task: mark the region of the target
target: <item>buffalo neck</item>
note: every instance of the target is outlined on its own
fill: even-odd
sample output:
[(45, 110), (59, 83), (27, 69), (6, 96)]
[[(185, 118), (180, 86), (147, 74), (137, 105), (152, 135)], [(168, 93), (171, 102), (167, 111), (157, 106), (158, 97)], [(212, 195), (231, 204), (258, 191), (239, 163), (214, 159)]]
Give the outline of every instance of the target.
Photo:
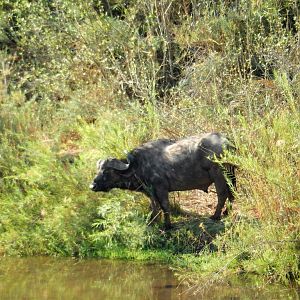
[(144, 190), (144, 186), (145, 186), (141, 180), (134, 174), (129, 177), (123, 178), (125, 179), (121, 181), (123, 182), (117, 183), (119, 184), (115, 187), (122, 189), (134, 191), (139, 191), (143, 192)]

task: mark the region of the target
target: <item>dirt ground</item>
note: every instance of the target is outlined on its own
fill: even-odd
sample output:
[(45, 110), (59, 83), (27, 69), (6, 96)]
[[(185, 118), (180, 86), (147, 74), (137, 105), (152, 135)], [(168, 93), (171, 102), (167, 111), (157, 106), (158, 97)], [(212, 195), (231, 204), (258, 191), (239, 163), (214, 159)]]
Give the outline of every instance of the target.
[(210, 216), (214, 214), (215, 208), (217, 204), (217, 196), (214, 185), (209, 188), (208, 193), (198, 190), (189, 191), (185, 192), (173, 192), (170, 196), (170, 201), (172, 205), (176, 207), (179, 204), (181, 210), (201, 216)]

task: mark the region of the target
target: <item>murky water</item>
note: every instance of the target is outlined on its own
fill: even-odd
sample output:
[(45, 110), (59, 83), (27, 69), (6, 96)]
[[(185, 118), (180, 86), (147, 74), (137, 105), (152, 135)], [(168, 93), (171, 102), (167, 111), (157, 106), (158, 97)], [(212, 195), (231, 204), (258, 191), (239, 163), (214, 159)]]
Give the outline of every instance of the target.
[(224, 300), (235, 299), (299, 299), (299, 295), (295, 289), (279, 287), (261, 290), (250, 287), (214, 286), (197, 295), (189, 293), (187, 287), (179, 283), (172, 272), (167, 267), (154, 264), (145, 264), (129, 262), (100, 260), (81, 260), (35, 257), (31, 258), (0, 258), (0, 300), (10, 299), (35, 300), (51, 299), (74, 300), (78, 299), (123, 300), (167, 300), (220, 299)]

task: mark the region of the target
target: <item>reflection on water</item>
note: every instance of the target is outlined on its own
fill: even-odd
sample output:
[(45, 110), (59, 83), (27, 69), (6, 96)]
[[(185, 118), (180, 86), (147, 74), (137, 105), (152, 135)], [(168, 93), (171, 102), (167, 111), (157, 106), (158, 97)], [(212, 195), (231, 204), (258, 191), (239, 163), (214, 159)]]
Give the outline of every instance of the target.
[(51, 299), (74, 300), (78, 299), (125, 300), (170, 300), (203, 299), (220, 299), (224, 300), (235, 299), (299, 299), (296, 291), (292, 289), (274, 288), (265, 291), (244, 287), (217, 286), (206, 290), (204, 294), (193, 295), (186, 292), (187, 288), (179, 283), (169, 269), (163, 266), (120, 261), (60, 259), (39, 257), (31, 258), (0, 258), (0, 299), (27, 299), (34, 300)]

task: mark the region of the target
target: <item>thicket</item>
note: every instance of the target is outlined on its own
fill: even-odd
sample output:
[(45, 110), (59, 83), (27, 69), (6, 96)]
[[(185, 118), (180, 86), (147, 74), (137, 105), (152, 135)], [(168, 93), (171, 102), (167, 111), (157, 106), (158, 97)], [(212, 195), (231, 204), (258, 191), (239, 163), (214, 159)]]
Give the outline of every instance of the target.
[[(286, 283), (293, 281), (299, 282), (300, 188), (300, 100), (300, 6), (297, 0), (235, 1), (138, 1), (20, 0), (16, 1), (0, 0), (0, 252), (4, 255), (70, 255), (82, 257), (118, 257), (169, 260), (191, 278), (210, 281), (219, 280), (233, 274), (260, 274), (265, 278)], [(226, 158), (238, 166), (238, 187), (235, 209), (231, 216), (219, 223), (210, 222), (206, 215), (191, 220), (179, 214), (172, 219), (178, 222), (177, 230), (163, 232), (158, 225), (148, 227), (148, 202), (142, 195), (115, 190), (108, 194), (96, 194), (89, 191), (88, 186), (94, 175), (96, 159), (111, 156), (122, 157), (125, 151), (147, 140), (159, 137), (179, 137), (207, 131), (225, 132), (235, 143), (238, 152)]]

